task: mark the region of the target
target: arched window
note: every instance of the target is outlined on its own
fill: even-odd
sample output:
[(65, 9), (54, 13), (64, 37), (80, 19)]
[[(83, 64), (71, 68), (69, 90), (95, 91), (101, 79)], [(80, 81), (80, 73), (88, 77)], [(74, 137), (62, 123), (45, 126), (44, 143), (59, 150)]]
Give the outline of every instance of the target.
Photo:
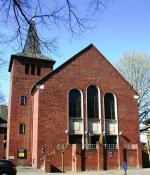
[(81, 95), (79, 91), (75, 89), (71, 89), (73, 90), (70, 90), (69, 95), (69, 117), (81, 117)]
[(104, 97), (105, 111), (105, 119), (115, 119), (115, 105), (114, 98), (113, 94), (109, 93), (106, 93)]
[(99, 113), (98, 98), (98, 89), (94, 86), (89, 86), (87, 90), (87, 100), (88, 114), (88, 118), (99, 118)]

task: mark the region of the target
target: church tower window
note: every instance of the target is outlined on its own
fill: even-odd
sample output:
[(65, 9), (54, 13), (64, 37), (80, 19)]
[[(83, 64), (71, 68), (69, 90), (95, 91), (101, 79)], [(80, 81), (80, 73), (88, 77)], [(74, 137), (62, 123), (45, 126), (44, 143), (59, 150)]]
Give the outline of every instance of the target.
[(29, 64), (26, 64), (25, 67), (25, 74), (29, 74)]
[(21, 106), (25, 106), (26, 104), (26, 97), (25, 96), (21, 96), (20, 99), (20, 104)]
[(39, 66), (37, 66), (37, 75), (41, 75), (41, 67)]
[(31, 65), (31, 74), (34, 75), (35, 75), (35, 65)]
[(25, 132), (25, 124), (19, 124), (19, 134), (24, 134)]

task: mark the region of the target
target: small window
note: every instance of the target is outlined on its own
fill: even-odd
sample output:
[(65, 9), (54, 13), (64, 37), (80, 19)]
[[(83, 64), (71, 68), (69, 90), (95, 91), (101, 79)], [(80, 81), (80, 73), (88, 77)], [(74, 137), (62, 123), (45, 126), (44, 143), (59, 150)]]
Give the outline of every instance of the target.
[(25, 96), (21, 96), (20, 99), (20, 105), (25, 106), (26, 104), (26, 97)]
[(31, 74), (34, 75), (35, 73), (35, 65), (31, 65)]
[(29, 74), (29, 64), (26, 64), (25, 67), (25, 74)]
[(37, 66), (37, 75), (41, 75), (41, 67), (39, 66)]
[(5, 149), (6, 148), (6, 144), (7, 136), (5, 133), (3, 136), (3, 148)]
[(24, 134), (25, 132), (25, 125), (23, 124), (19, 124), (19, 134)]

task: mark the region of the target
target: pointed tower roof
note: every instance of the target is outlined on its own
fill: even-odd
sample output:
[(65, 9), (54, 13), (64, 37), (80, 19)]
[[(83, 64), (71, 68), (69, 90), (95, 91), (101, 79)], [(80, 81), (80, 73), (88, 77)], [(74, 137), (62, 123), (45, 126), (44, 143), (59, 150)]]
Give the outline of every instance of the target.
[(31, 22), (28, 32), (27, 36), (26, 41), (23, 52), (35, 53), (40, 54), (41, 54), (40, 44), (39, 43), (39, 39), (37, 33), (36, 27), (35, 25), (35, 21), (33, 20), (31, 20)]
[(22, 57), (32, 59), (32, 58), (37, 59), (45, 60), (50, 61), (53, 65), (55, 64), (55, 60), (49, 58), (41, 54), (40, 44), (39, 41), (39, 37), (38, 37), (35, 23), (34, 19), (32, 19), (30, 25), (27, 36), (25, 44), (23, 51), (23, 52), (18, 53), (11, 55), (11, 57), (8, 71), (11, 72), (11, 70), (13, 59), (17, 57), (17, 58), (21, 58)]

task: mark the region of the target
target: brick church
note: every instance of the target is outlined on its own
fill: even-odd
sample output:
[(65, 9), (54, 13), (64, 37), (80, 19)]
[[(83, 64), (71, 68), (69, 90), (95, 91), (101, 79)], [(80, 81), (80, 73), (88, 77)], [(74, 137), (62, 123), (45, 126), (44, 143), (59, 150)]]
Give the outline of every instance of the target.
[[(61, 151), (67, 145), (64, 155), (64, 168), (69, 171), (93, 170), (119, 168), (122, 166), (122, 162), (126, 161), (129, 167), (142, 167), (140, 140), (138, 109), (138, 94), (125, 80), (99, 51), (92, 43), (53, 71), (55, 61), (43, 55), (41, 51), (34, 20), (32, 20), (23, 51), (19, 53), (11, 55), (9, 67), (9, 72), (11, 73), (10, 84), (10, 93), (8, 109), (7, 147), (6, 154), (6, 158), (12, 160), (16, 165), (27, 166), (31, 166), (37, 168), (44, 166), (44, 171), (49, 172), (55, 170), (61, 170)], [(41, 162), (43, 159), (43, 165)]]

